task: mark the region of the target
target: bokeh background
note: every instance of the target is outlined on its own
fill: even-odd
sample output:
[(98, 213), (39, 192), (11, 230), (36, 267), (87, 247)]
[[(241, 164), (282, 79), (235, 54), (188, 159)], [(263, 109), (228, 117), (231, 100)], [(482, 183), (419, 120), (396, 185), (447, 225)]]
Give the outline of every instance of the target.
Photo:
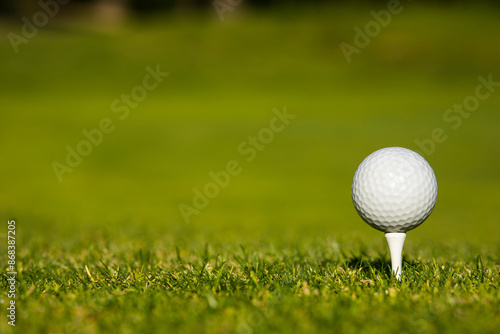
[[(112, 240), (150, 238), (172, 242), (297, 242), (309, 238), (355, 238), (381, 244), (383, 236), (363, 223), (351, 205), (350, 186), (355, 169), (369, 153), (386, 146), (403, 146), (421, 152), (434, 168), (440, 188), (437, 206), (428, 221), (410, 234), (408, 241), (432, 248), (434, 241), (469, 244), (478, 249), (484, 244), (493, 245), (499, 242), (500, 226), (497, 212), (500, 195), (500, 86), (456, 129), (442, 118), (447, 109), (475, 94), (479, 76), (500, 82), (500, 12), (494, 1), (400, 1), (400, 11), (348, 61), (340, 48), (341, 42), (355, 46), (356, 28), (362, 29), (375, 18), (371, 12), (388, 9), (387, 1), (257, 1), (229, 2), (218, 8), (210, 1), (72, 1), (58, 6), (57, 12), (17, 47), (12, 47), (13, 34), (23, 37), (23, 25), (45, 10), (37, 1), (5, 1), (0, 1), (0, 157), (0, 212), (4, 220), (15, 218), (18, 222), (19, 244), (38, 241), (55, 245), (76, 241), (83, 235), (105, 233)], [(194, 188), (202, 189), (211, 179), (209, 173), (223, 170), (232, 159), (241, 162), (242, 171), (187, 225), (178, 209), (181, 204), (193, 205)], [(54, 161), (65, 163), (68, 145), (74, 149), (85, 138), (81, 131), (96, 129), (103, 118), (111, 119), (116, 128), (60, 182), (53, 168)], [(238, 151), (238, 145), (268, 126), (275, 108), (297, 116), (249, 163)], [(142, 83), (148, 66), (170, 73), (123, 121), (113, 112), (112, 103)], [(415, 142), (429, 138), (435, 128), (442, 128), (447, 138), (426, 155)]]

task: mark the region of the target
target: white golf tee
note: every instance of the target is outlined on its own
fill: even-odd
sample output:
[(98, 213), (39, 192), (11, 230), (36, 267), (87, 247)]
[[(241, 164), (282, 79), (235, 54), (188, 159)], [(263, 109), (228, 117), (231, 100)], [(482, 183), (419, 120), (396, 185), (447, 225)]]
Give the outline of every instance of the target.
[(385, 237), (389, 246), (391, 256), (392, 270), (398, 280), (401, 280), (400, 276), (402, 272), (402, 253), (404, 242), (406, 237), (406, 233), (385, 233)]

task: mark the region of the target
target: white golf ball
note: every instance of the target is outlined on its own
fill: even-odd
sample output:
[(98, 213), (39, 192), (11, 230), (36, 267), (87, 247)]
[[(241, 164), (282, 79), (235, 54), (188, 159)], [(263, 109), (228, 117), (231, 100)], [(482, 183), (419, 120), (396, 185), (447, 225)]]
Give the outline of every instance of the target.
[(431, 213), (436, 203), (438, 190), (436, 177), (431, 167), (423, 157), (411, 150), (399, 147), (390, 147), (378, 150), (367, 157), (359, 166), (354, 176), (352, 187), (352, 200), (358, 213), (364, 221), (374, 228), (387, 233), (399, 233), (408, 231), (423, 223)]

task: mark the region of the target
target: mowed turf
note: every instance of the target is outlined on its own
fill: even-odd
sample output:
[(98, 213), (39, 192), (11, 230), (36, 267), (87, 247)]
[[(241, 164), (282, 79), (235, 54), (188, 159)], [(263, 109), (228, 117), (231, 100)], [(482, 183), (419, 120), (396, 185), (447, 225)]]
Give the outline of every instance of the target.
[(340, 332), (344, 333), (379, 332), (413, 333), (472, 332), (493, 333), (498, 327), (499, 289), (498, 247), (475, 249), (467, 244), (439, 245), (439, 251), (424, 251), (412, 245), (407, 246), (403, 280), (399, 282), (389, 275), (387, 252), (383, 242), (362, 243), (358, 241), (339, 242), (328, 238), (309, 239), (279, 244), (258, 242), (236, 245), (233, 241), (208, 243), (169, 240), (164, 237), (145, 241), (141, 238), (128, 238), (111, 241), (111, 236), (95, 235), (80, 238), (70, 245), (52, 245), (47, 241), (30, 244), (30, 249), (19, 251), (20, 287), (18, 330), (30, 332), (81, 333), (106, 332), (127, 333), (146, 332), (191, 333)]
[[(356, 26), (362, 27), (373, 18), (369, 9), (328, 9), (251, 13), (242, 8), (236, 21), (220, 22), (216, 14), (185, 18), (170, 16), (131, 23), (113, 30), (66, 25), (56, 20), (15, 54), (5, 36), (21, 27), (2, 24), (0, 56), (0, 155), (5, 159), (0, 166), (0, 211), (4, 220), (16, 219), (18, 287), (16, 328), (7, 325), (6, 316), (0, 323), (0, 332), (46, 333), (163, 333), (370, 332), (419, 333), (494, 332), (500, 327), (499, 258), (500, 225), (497, 212), (500, 181), (499, 130), (500, 86), (459, 124), (443, 119), (446, 110), (474, 95), (482, 77), (500, 81), (500, 37), (494, 34), (500, 27), (493, 10), (474, 8), (449, 10), (408, 4), (349, 64), (338, 47), (341, 42), (353, 43)], [(390, 275), (388, 250), (382, 233), (369, 228), (357, 215), (350, 200), (350, 186), (355, 169), (370, 152), (385, 146), (404, 146), (421, 152), (435, 170), (439, 187), (438, 203), (429, 220), (406, 236), (403, 282), (396, 282)], [(82, 131), (96, 129), (103, 118), (109, 118), (115, 127), (72, 172), (63, 173), (61, 183), (52, 167), (53, 162), (66, 163), (67, 145), (74, 150), (85, 137)], [(225, 170), (229, 161), (237, 161), (242, 170), (187, 222), (178, 208), (182, 204), (193, 206), (194, 188), (202, 191), (212, 180), (210, 173)], [(156, 66), (170, 74), (123, 118), (112, 110), (112, 103), (143, 83), (143, 78)], [(238, 148), (269, 125), (276, 113), (285, 109), (296, 117), (250, 160)], [(447, 138), (424, 152), (415, 142), (430, 138), (437, 127)], [(7, 313), (7, 281), (2, 279), (0, 289), (2, 315)], [(8, 260), (3, 254), (0, 263), (5, 269)], [(6, 240), (7, 224), (0, 234)]]

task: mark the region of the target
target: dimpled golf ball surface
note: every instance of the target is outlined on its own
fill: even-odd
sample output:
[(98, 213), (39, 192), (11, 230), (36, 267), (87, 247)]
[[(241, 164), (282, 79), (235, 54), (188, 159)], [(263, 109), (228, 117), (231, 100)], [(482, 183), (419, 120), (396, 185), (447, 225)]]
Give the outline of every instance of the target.
[(431, 213), (436, 202), (438, 189), (435, 175), (431, 167), (423, 157), (409, 149), (398, 147), (382, 148), (368, 156), (359, 166), (354, 176), (352, 187), (352, 197), (355, 208), (364, 221), (374, 228), (388, 233), (403, 232), (409, 231), (424, 222)]

